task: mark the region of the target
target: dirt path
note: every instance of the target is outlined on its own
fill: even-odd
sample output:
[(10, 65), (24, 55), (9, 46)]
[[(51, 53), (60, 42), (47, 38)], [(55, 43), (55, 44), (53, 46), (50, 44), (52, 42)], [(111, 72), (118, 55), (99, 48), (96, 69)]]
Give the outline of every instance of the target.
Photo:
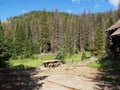
[(44, 82), (43, 87), (42, 86), (41, 90), (48, 90), (49, 87), (49, 90), (96, 90), (100, 88), (96, 86), (97, 82), (95, 82), (94, 83), (93, 78), (97, 76), (94, 75), (98, 75), (96, 74), (100, 73), (97, 69), (91, 68), (87, 66), (87, 62), (83, 62), (81, 63), (80, 63), (76, 65), (74, 65), (74, 64), (70, 66), (68, 65), (62, 65), (61, 67), (53, 68), (55, 69), (51, 68), (51, 69), (44, 73), (42, 74), (48, 76), (43, 82)]
[[(0, 90), (120, 90), (120, 86), (118, 82), (116, 81), (118, 83), (115, 83), (112, 81), (119, 80), (118, 77), (116, 80), (114, 75), (113, 77), (113, 80), (111, 79), (109, 74), (107, 75), (106, 73), (104, 76), (103, 72), (101, 72), (94, 68), (92, 68), (86, 65), (90, 62), (88, 61), (84, 61), (86, 62), (81, 62), (77, 64), (67, 65), (63, 65), (59, 67), (53, 68), (48, 68), (40, 67), (33, 69), (29, 69), (20, 71), (16, 71), (4, 73), (0, 73), (1, 78), (0, 79)], [(110, 78), (107, 78), (106, 80), (105, 75)], [(103, 76), (102, 78), (101, 80), (101, 76)], [(107, 79), (107, 83), (106, 81)], [(114, 83), (111, 83), (112, 82)]]

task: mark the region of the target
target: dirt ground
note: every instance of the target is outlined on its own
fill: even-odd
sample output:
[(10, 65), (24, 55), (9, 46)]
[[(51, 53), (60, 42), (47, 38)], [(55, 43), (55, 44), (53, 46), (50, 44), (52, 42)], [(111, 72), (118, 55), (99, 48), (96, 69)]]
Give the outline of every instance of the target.
[(70, 65), (63, 65), (59, 67), (53, 68), (49, 68), (39, 67), (32, 69), (34, 68), (18, 71), (7, 71), (3, 70), (1, 74), (0, 72), (0, 90), (120, 90), (120, 79), (118, 73), (114, 74), (106, 72), (102, 72), (94, 68), (92, 68), (88, 66), (89, 61), (85, 61), (83, 62), (79, 62), (78, 64), (74, 64), (74, 63)]

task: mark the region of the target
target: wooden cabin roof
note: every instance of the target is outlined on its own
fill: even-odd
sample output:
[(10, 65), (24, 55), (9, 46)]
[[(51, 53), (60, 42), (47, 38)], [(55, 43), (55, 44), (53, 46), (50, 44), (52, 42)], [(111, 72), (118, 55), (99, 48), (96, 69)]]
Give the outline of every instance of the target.
[(120, 20), (118, 20), (118, 21), (106, 30), (106, 31), (117, 30), (115, 29), (120, 28)]
[(119, 29), (115, 31), (115, 32), (111, 34), (111, 36), (120, 35), (120, 27)]

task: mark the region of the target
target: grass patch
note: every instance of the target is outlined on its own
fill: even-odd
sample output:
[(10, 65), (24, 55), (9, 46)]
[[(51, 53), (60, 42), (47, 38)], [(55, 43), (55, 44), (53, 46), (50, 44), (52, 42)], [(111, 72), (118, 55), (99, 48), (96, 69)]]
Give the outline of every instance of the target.
[(66, 64), (70, 64), (74, 62), (78, 62), (82, 60), (81, 59), (82, 53), (78, 53), (78, 54), (71, 55), (67, 55), (66, 59), (65, 57), (65, 62)]
[[(45, 60), (54, 60), (55, 56), (56, 55), (52, 55), (46, 54), (48, 55), (33, 55), (35, 56), (27, 59), (23, 59), (19, 58), (15, 60), (10, 59), (12, 60), (9, 60), (10, 68), (17, 69), (21, 69), (33, 67), (41, 66)], [(77, 63), (81, 61), (82, 53), (77, 53), (79, 54), (69, 55), (65, 58), (66, 65), (67, 64), (71, 64), (76, 65)], [(91, 53), (89, 52), (85, 52), (86, 57), (90, 57), (91, 55)], [(74, 62), (74, 64), (72, 63)], [(73, 59), (73, 62), (72, 61)]]
[[(79, 62), (83, 60), (81, 59), (82, 58), (82, 53), (78, 53), (79, 54), (69, 55), (65, 59), (66, 64), (70, 64), (74, 62), (75, 63)], [(91, 53), (90, 52), (85, 52), (85, 56), (86, 56), (86, 58), (90, 58), (91, 57)], [(72, 62), (72, 61), (74, 61)]]
[(86, 58), (90, 58), (92, 56), (91, 52), (86, 51), (85, 53), (86, 57)]
[(96, 61), (92, 62), (88, 65), (91, 67), (98, 68), (99, 69), (100, 68), (100, 64)]
[(21, 68), (19, 69), (24, 68), (34, 67), (41, 66), (45, 60), (53, 60), (55, 56), (53, 55), (36, 55), (32, 58), (24, 59), (10, 60), (9, 59), (10, 68), (16, 68), (18, 69)]
[(100, 70), (115, 71), (119, 71), (120, 69), (120, 61), (119, 63), (113, 60), (108, 60), (110, 59), (106, 60), (98, 60), (90, 63), (89, 66), (96, 68), (98, 68)]

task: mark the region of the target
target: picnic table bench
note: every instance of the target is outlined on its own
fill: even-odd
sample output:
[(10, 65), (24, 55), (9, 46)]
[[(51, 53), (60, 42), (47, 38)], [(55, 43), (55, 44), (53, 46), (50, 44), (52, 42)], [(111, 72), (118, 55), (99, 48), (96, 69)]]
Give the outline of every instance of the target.
[(62, 64), (61, 60), (48, 60), (43, 62), (44, 67), (57, 67), (61, 65)]

